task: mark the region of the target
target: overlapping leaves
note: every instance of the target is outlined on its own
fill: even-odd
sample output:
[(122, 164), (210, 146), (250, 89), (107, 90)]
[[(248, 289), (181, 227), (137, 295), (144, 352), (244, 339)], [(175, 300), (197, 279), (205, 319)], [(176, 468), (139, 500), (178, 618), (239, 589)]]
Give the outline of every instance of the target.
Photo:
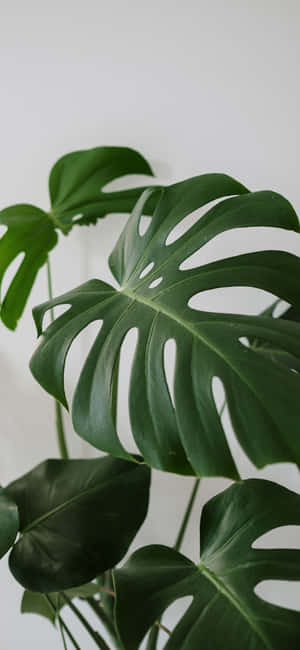
[[(43, 593), (62, 591), (83, 584), (116, 565), (125, 554), (147, 513), (150, 473), (146, 465), (106, 457), (89, 460), (50, 460), (40, 464), (30, 472), (12, 483), (6, 488), (6, 492), (17, 504), (20, 516), (20, 537), (10, 553), (9, 564), (13, 575), (26, 589)], [(133, 507), (127, 507), (132, 501)]]
[(7, 230), (0, 240), (0, 288), (4, 276), (11, 263), (21, 254), (23, 258), (1, 302), (1, 318), (5, 325), (14, 330), (22, 313), (39, 269), (45, 264), (48, 254), (58, 242), (56, 229), (66, 234), (71, 230), (74, 222), (83, 225), (92, 223), (112, 212), (130, 212), (144, 188), (137, 188), (115, 192), (104, 192), (103, 187), (111, 181), (128, 174), (153, 175), (150, 166), (138, 152), (125, 147), (98, 147), (90, 150), (73, 152), (59, 159), (50, 173), (49, 185), (51, 208), (48, 213), (32, 205), (24, 204), (13, 205), (0, 211), (0, 225), (6, 226)]
[(200, 565), (196, 565), (179, 553), (164, 546), (151, 546), (142, 548), (132, 555), (124, 567), (115, 572), (116, 604), (116, 621), (121, 639), (127, 650), (136, 650), (150, 627), (176, 599), (186, 596), (193, 596), (191, 605), (175, 628), (165, 646), (165, 650), (232, 650), (238, 648), (245, 650), (298, 650), (300, 641), (300, 613), (275, 606), (263, 600), (255, 594), (254, 589), (261, 581), (274, 579), (283, 580), (300, 580), (300, 550), (268, 549), (253, 548), (253, 543), (263, 534), (276, 527), (293, 524), (300, 525), (300, 496), (268, 481), (249, 480), (232, 486), (206, 504), (201, 518), (200, 535), (202, 552)]
[[(223, 383), (234, 429), (241, 445), (256, 467), (279, 461), (300, 461), (300, 439), (298, 433), (300, 376), (292, 370), (243, 343), (244, 338), (259, 339), (300, 359), (300, 329), (297, 323), (260, 316), (246, 316), (198, 311), (189, 307), (189, 299), (199, 292), (221, 287), (250, 286), (264, 290), (299, 307), (299, 283), (300, 259), (290, 254), (278, 251), (255, 252), (184, 270), (180, 267), (186, 259), (220, 233), (237, 228), (268, 226), (299, 231), (298, 218), (289, 202), (274, 192), (249, 192), (236, 181), (225, 175), (209, 174), (188, 180), (158, 191), (150, 190), (140, 199), (110, 258), (110, 266), (121, 287), (120, 291), (99, 280), (93, 280), (34, 310), (39, 335), (42, 331), (43, 316), (53, 305), (66, 304), (70, 308), (47, 329), (31, 363), (32, 372), (39, 382), (62, 403), (66, 403), (64, 391), (64, 364), (71, 343), (81, 330), (96, 319), (104, 322), (87, 359), (78, 383), (73, 402), (73, 422), (76, 431), (93, 445), (113, 455), (127, 458), (128, 454), (117, 437), (112, 410), (112, 379), (122, 343), (129, 329), (138, 328), (138, 342), (132, 370), (129, 401), (132, 430), (137, 446), (149, 465), (167, 471), (190, 474), (236, 476), (236, 470), (216, 408), (212, 388), (213, 377), (219, 377)], [(170, 232), (190, 213), (211, 201), (229, 196), (210, 209), (191, 229), (173, 243), (166, 245)], [(177, 347), (173, 404), (167, 383), (163, 359), (165, 343), (170, 339), (175, 340)], [(157, 199), (157, 206), (148, 229), (142, 237), (139, 233), (140, 221), (151, 192)]]

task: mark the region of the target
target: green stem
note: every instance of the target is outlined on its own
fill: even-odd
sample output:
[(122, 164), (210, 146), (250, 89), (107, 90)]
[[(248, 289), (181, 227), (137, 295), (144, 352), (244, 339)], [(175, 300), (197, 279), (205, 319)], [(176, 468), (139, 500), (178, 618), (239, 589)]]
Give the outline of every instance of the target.
[(66, 595), (65, 593), (62, 593), (62, 597), (68, 605), (74, 614), (80, 621), (93, 640), (94, 640), (98, 648), (102, 650), (110, 650), (109, 646), (107, 645), (105, 641), (97, 631), (93, 629), (87, 620), (80, 611), (74, 604)]
[(113, 623), (110, 618), (101, 605), (95, 598), (91, 597), (86, 599), (87, 602), (91, 608), (98, 617), (104, 627), (110, 636), (111, 640), (114, 645), (116, 650), (124, 650), (123, 646), (117, 637), (115, 629)]
[(45, 593), (45, 598), (46, 598), (50, 606), (54, 612), (58, 619), (60, 625), (64, 630), (67, 635), (72, 643), (75, 649), (76, 650), (81, 650), (79, 646), (73, 636), (70, 630), (67, 625), (64, 621), (48, 595), (46, 594)]
[(181, 525), (174, 545), (174, 550), (179, 551), (181, 547), (186, 530), (187, 526), (189, 522), (192, 510), (197, 494), (200, 484), (200, 478), (196, 478), (194, 482), (191, 494), (187, 505)]
[[(55, 401), (56, 427), (58, 444), (60, 455), (62, 459), (68, 459), (69, 457), (68, 451), (66, 443), (66, 438), (64, 429), (62, 408), (60, 403), (56, 399)], [(53, 300), (52, 280), (51, 273), (50, 260), (48, 255), (47, 260), (47, 273), (48, 291), (49, 299)], [(50, 314), (51, 322), (54, 322), (54, 311), (52, 306), (50, 309)]]

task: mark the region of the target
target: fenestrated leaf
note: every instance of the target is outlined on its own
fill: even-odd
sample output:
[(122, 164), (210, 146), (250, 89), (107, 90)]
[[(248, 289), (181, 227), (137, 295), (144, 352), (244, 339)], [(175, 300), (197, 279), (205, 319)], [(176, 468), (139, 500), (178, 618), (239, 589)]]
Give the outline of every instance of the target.
[[(99, 280), (93, 280), (62, 296), (35, 309), (35, 318), (39, 335), (42, 331), (43, 316), (52, 305), (69, 304), (70, 308), (45, 331), (41, 344), (31, 360), (32, 373), (45, 389), (66, 405), (64, 382), (64, 360), (72, 341), (85, 326), (96, 320), (103, 320), (102, 327), (89, 354), (78, 383), (73, 402), (73, 422), (76, 431), (93, 445), (113, 455), (128, 457), (117, 435), (112, 416), (112, 377), (124, 336), (132, 328), (138, 328), (138, 340), (130, 384), (130, 418), (136, 444), (149, 465), (163, 470), (185, 474), (237, 476), (213, 397), (212, 382), (215, 375), (223, 381), (235, 431), (240, 443), (254, 464), (259, 466), (278, 461), (300, 461), (300, 439), (298, 432), (300, 413), (300, 378), (288, 368), (281, 366), (241, 343), (241, 337), (259, 337), (300, 358), (300, 328), (298, 324), (259, 316), (245, 316), (197, 311), (188, 306), (189, 299), (198, 292), (220, 287), (237, 286), (253, 286), (270, 292), (292, 303), (299, 304), (299, 283), (300, 259), (280, 251), (268, 251), (236, 256), (187, 270), (180, 270), (181, 263), (218, 234), (230, 229), (252, 226), (270, 226), (298, 231), (298, 221), (292, 206), (280, 195), (269, 192), (248, 193), (243, 186), (227, 176), (210, 174), (194, 178), (160, 191), (160, 198), (149, 228), (142, 237), (138, 232), (141, 215), (150, 190), (139, 201), (110, 258), (111, 269), (122, 287), (119, 291)], [(165, 242), (173, 228), (188, 214), (211, 200), (234, 194), (242, 194), (223, 200), (212, 208), (184, 235), (168, 246)], [(163, 360), (164, 345), (170, 338), (175, 340), (177, 348), (174, 395), (174, 407), (168, 390)], [(152, 262), (153, 267), (146, 276), (142, 274)]]
[[(103, 187), (111, 181), (125, 175), (135, 174), (152, 175), (152, 171), (148, 163), (137, 151), (124, 147), (98, 147), (89, 150), (79, 151), (68, 154), (59, 159), (50, 172), (49, 186), (51, 203), (51, 210), (49, 214), (32, 205), (22, 204), (10, 206), (0, 211), (0, 224), (8, 227), (7, 231), (0, 240), (0, 287), (5, 273), (10, 265), (20, 254), (24, 255), (21, 265), (15, 274), (2, 301), (1, 310), (1, 318), (5, 325), (11, 329), (15, 329), (19, 318), (22, 314), (36, 276), (39, 270), (45, 263), (49, 252), (57, 243), (56, 228), (66, 234), (71, 230), (74, 217), (80, 217), (74, 222), (83, 225), (96, 223), (97, 219), (114, 212), (130, 212), (144, 188), (135, 188), (128, 190), (109, 192), (103, 191)], [(145, 213), (151, 213), (154, 204), (150, 201), (145, 209)]]
[(8, 486), (6, 490), (18, 505), (20, 516), (20, 537), (11, 552), (9, 560), (10, 569), (17, 580), (27, 589), (44, 593), (63, 590), (83, 584), (116, 564), (124, 555), (146, 515), (147, 510), (150, 475), (149, 469), (144, 465), (107, 457), (93, 460), (48, 460)]
[(22, 314), (27, 300), (39, 269), (45, 264), (49, 251), (57, 244), (57, 236), (53, 223), (45, 212), (34, 206), (25, 204), (21, 204), (8, 207), (0, 211), (0, 224), (7, 226), (7, 230), (0, 240), (0, 288), (5, 273), (10, 265), (21, 253), (24, 257), (5, 294), (1, 301), (1, 318), (5, 325), (13, 330), (16, 328), (18, 320)]
[[(271, 343), (265, 340), (257, 338), (249, 338), (249, 342), (256, 351), (267, 357), (271, 357), (274, 362), (287, 367), (294, 372), (300, 372), (300, 359), (293, 355), (275, 346)], [(300, 310), (294, 307), (289, 307), (278, 317), (281, 319), (300, 323)], [(264, 315), (275, 319), (275, 310), (277, 305), (280, 301), (275, 302), (269, 308), (265, 310)]]
[[(30, 590), (25, 590), (23, 594), (21, 605), (21, 613), (28, 613), (40, 615), (50, 620), (54, 624), (56, 620), (56, 616), (55, 609), (57, 613), (64, 606), (65, 602), (60, 596), (60, 592), (53, 592), (47, 596), (52, 600), (53, 607), (52, 608), (47, 599), (43, 593), (28, 591)], [(71, 599), (78, 598), (85, 599), (95, 595), (95, 594), (99, 593), (100, 589), (98, 585), (93, 583), (88, 583), (72, 589), (65, 590), (66, 595)]]
[(19, 526), (19, 518), (17, 505), (6, 491), (6, 490), (0, 487), (0, 558), (3, 557), (13, 544), (18, 532)]
[[(49, 187), (52, 213), (62, 228), (67, 230), (72, 226), (73, 218), (76, 217), (76, 224), (83, 225), (94, 223), (109, 213), (130, 212), (144, 188), (138, 188), (109, 192), (103, 191), (104, 186), (117, 178), (130, 174), (153, 175), (150, 165), (137, 151), (124, 147), (97, 147), (92, 149), (73, 152), (66, 155), (59, 159), (51, 171), (49, 182)], [(150, 203), (144, 214), (150, 213), (154, 206)]]
[(300, 641), (300, 613), (269, 604), (254, 593), (257, 584), (265, 580), (300, 580), (300, 550), (266, 550), (253, 548), (254, 541), (273, 528), (286, 525), (300, 525), (300, 496), (272, 482), (257, 480), (248, 480), (242, 483), (233, 485), (205, 505), (201, 519), (200, 535), (202, 552), (200, 565), (196, 565), (178, 552), (164, 546), (148, 546), (137, 551), (120, 570), (115, 571), (116, 607), (116, 621), (121, 639), (127, 650), (136, 650), (150, 626), (157, 620), (171, 603), (184, 596), (193, 596), (192, 603), (176, 627), (165, 646), (165, 650), (232, 650), (238, 648), (242, 650), (298, 650)]

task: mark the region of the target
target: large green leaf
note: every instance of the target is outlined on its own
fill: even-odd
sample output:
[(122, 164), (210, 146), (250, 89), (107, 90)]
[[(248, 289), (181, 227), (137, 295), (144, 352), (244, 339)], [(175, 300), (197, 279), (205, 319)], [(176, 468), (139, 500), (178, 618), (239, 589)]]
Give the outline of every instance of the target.
[[(53, 608), (43, 593), (28, 591), (30, 590), (25, 590), (23, 594), (21, 605), (21, 613), (30, 613), (39, 615), (48, 619), (54, 624), (56, 620), (57, 616), (55, 612), (59, 612), (61, 608), (65, 605), (65, 601), (60, 596), (60, 592), (53, 592), (47, 596), (52, 601)], [(75, 588), (66, 590), (64, 592), (68, 597), (70, 599), (80, 598), (85, 599), (93, 596), (99, 592), (100, 588), (97, 584), (90, 582)]]
[[(24, 253), (24, 258), (13, 278), (2, 301), (1, 310), (1, 318), (5, 325), (11, 329), (15, 329), (19, 318), (22, 314), (36, 276), (39, 270), (45, 263), (49, 252), (57, 243), (56, 228), (66, 234), (72, 229), (73, 218), (77, 217), (76, 223), (83, 225), (92, 223), (112, 212), (130, 212), (144, 188), (136, 188), (128, 190), (109, 192), (102, 191), (104, 186), (111, 181), (125, 175), (132, 174), (152, 175), (152, 171), (148, 163), (137, 151), (124, 147), (98, 147), (90, 150), (79, 151), (68, 154), (59, 159), (50, 173), (49, 185), (51, 204), (51, 211), (47, 213), (32, 205), (23, 204), (11, 206), (0, 211), (0, 225), (7, 226), (7, 231), (0, 240), (0, 288), (4, 276), (9, 266), (20, 254)], [(145, 210), (150, 212), (153, 207), (150, 202)]]
[(17, 535), (19, 528), (19, 518), (17, 505), (6, 491), (2, 488), (0, 488), (0, 558), (3, 557), (13, 544)]
[(124, 567), (115, 572), (116, 598), (116, 621), (121, 638), (127, 650), (136, 650), (150, 626), (157, 620), (171, 603), (181, 597), (193, 596), (192, 603), (174, 630), (164, 650), (248, 650), (298, 650), (300, 642), (300, 613), (269, 604), (254, 593), (255, 586), (265, 580), (300, 580), (300, 550), (266, 550), (253, 548), (254, 541), (273, 528), (286, 525), (300, 525), (300, 496), (274, 483), (258, 480), (248, 480), (242, 483), (233, 485), (206, 504), (202, 514), (200, 532), (202, 554), (200, 564), (196, 565), (178, 552), (163, 546), (144, 547), (133, 554)]
[(45, 212), (31, 205), (21, 204), (8, 207), (0, 211), (0, 224), (7, 226), (7, 231), (0, 240), (0, 288), (4, 276), (9, 266), (20, 254), (24, 256), (1, 302), (1, 318), (5, 325), (11, 329), (15, 329), (22, 313), (39, 269), (45, 264), (49, 251), (57, 244), (57, 235), (52, 221)]
[(116, 564), (124, 555), (146, 515), (147, 510), (150, 474), (146, 465), (106, 457), (92, 460), (50, 460), (39, 465), (30, 472), (9, 485), (6, 490), (18, 505), (20, 516), (20, 537), (11, 552), (9, 560), (10, 568), (14, 576), (26, 589), (45, 593), (64, 590), (85, 583)]
[(88, 150), (76, 151), (68, 154), (59, 159), (52, 169), (49, 180), (49, 187), (51, 203), (51, 213), (63, 230), (69, 229), (72, 225), (74, 217), (76, 217), (76, 224), (83, 225), (95, 222), (107, 214), (114, 212), (130, 212), (144, 188), (138, 188), (109, 192), (103, 191), (103, 187), (112, 181), (125, 175), (134, 174), (153, 175), (151, 168), (145, 159), (135, 150), (124, 147), (98, 147)]
[[(248, 193), (243, 186), (227, 176), (210, 174), (194, 178), (160, 191), (160, 198), (149, 228), (142, 237), (138, 232), (141, 215), (150, 190), (139, 201), (110, 258), (111, 269), (122, 287), (119, 291), (99, 280), (93, 280), (51, 302), (45, 303), (34, 310), (38, 333), (41, 334), (44, 314), (54, 305), (67, 304), (71, 307), (47, 329), (31, 362), (32, 373), (44, 388), (65, 404), (64, 381), (64, 364), (71, 343), (82, 329), (94, 320), (103, 320), (102, 327), (91, 350), (79, 380), (73, 401), (73, 422), (76, 431), (93, 445), (113, 455), (128, 457), (117, 435), (112, 414), (112, 379), (120, 348), (127, 332), (132, 328), (138, 328), (138, 343), (132, 372), (129, 398), (132, 430), (138, 447), (149, 465), (163, 470), (185, 474), (237, 476), (213, 397), (212, 382), (215, 375), (223, 381), (235, 431), (242, 446), (256, 466), (279, 461), (300, 461), (300, 438), (298, 434), (300, 415), (300, 377), (287, 368), (243, 345), (242, 337), (259, 337), (300, 358), (300, 324), (258, 316), (244, 316), (197, 311), (188, 306), (189, 299), (198, 292), (219, 287), (238, 286), (257, 287), (298, 305), (300, 260), (289, 253), (269, 251), (236, 256), (187, 270), (180, 270), (181, 263), (218, 234), (230, 229), (252, 226), (271, 226), (299, 231), (298, 220), (290, 203), (274, 192)], [(188, 214), (213, 199), (234, 194), (241, 194), (222, 201), (212, 208), (184, 235), (166, 247), (166, 241), (173, 228)], [(175, 339), (177, 348), (174, 395), (174, 407), (169, 393), (163, 361), (164, 346), (169, 339)], [(147, 275), (141, 276), (151, 263), (153, 267)], [(158, 286), (151, 285), (160, 279)]]

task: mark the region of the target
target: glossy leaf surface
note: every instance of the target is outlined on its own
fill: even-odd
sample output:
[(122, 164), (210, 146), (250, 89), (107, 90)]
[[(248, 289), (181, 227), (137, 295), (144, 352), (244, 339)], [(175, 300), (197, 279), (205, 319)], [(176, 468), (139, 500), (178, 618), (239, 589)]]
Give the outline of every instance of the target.
[(83, 225), (94, 223), (108, 213), (131, 212), (144, 187), (110, 192), (103, 191), (103, 187), (112, 181), (125, 175), (134, 174), (153, 175), (151, 168), (145, 159), (135, 150), (124, 147), (98, 147), (93, 149), (73, 152), (66, 155), (59, 159), (51, 171), (49, 182), (49, 187), (51, 203), (51, 211), (63, 229), (72, 227), (73, 218), (77, 216), (75, 224)]
[(39, 465), (30, 472), (8, 486), (7, 492), (17, 503), (20, 515), (20, 538), (11, 551), (9, 562), (13, 575), (26, 589), (45, 593), (65, 590), (85, 583), (116, 564), (124, 555), (146, 515), (147, 510), (150, 475), (149, 469), (144, 465), (106, 457), (93, 460), (49, 460)]
[[(22, 598), (21, 607), (21, 613), (29, 613), (42, 616), (50, 620), (54, 624), (56, 620), (55, 612), (45, 597), (45, 594), (42, 593), (25, 590)], [(79, 598), (84, 599), (93, 596), (99, 592), (99, 586), (93, 583), (88, 583), (81, 586), (66, 590), (65, 592), (69, 599)], [(64, 606), (65, 602), (60, 597), (59, 592), (53, 592), (47, 596), (51, 599), (53, 606), (58, 612)]]
[(57, 236), (53, 223), (45, 212), (33, 206), (25, 204), (20, 204), (3, 209), (0, 213), (0, 224), (7, 226), (7, 230), (0, 240), (0, 287), (4, 276), (11, 263), (22, 253), (23, 258), (5, 294), (1, 300), (1, 319), (9, 329), (15, 329), (18, 321), (23, 312), (27, 300), (39, 269), (45, 264), (49, 251), (57, 244)]
[(0, 558), (3, 557), (13, 544), (17, 535), (19, 528), (19, 518), (17, 505), (9, 495), (3, 488), (0, 488)]
[[(113, 455), (128, 457), (117, 435), (112, 416), (112, 377), (123, 340), (129, 329), (138, 328), (138, 342), (132, 370), (129, 400), (132, 430), (138, 448), (149, 465), (162, 470), (186, 474), (236, 476), (236, 470), (216, 407), (211, 385), (215, 376), (223, 382), (233, 425), (240, 443), (254, 464), (259, 467), (271, 462), (286, 461), (300, 462), (300, 438), (298, 434), (300, 415), (300, 377), (296, 374), (243, 344), (243, 337), (261, 338), (300, 359), (300, 324), (265, 317), (214, 313), (192, 309), (188, 303), (195, 294), (218, 287), (250, 286), (265, 290), (295, 304), (299, 303), (300, 259), (282, 251), (266, 251), (240, 255), (187, 270), (179, 268), (185, 260), (217, 235), (230, 229), (254, 226), (270, 226), (298, 231), (298, 220), (292, 207), (284, 198), (271, 192), (248, 193), (243, 186), (227, 176), (208, 174), (160, 190), (160, 199), (148, 229), (142, 237), (139, 233), (139, 224), (150, 189), (139, 201), (110, 258), (110, 266), (121, 287), (119, 291), (99, 280), (93, 280), (62, 296), (35, 309), (36, 328), (41, 335), (44, 314), (54, 305), (67, 304), (71, 307), (47, 329), (31, 363), (32, 372), (45, 389), (66, 405), (64, 382), (65, 359), (72, 341), (82, 329), (95, 320), (104, 321), (87, 359), (78, 383), (73, 402), (73, 422), (76, 431), (93, 445)], [(187, 215), (214, 199), (233, 194), (241, 194), (222, 201), (210, 209), (193, 227), (171, 244), (165, 245), (170, 233)], [(172, 338), (177, 346), (173, 404), (167, 383), (163, 357), (165, 343)]]
[(269, 604), (255, 594), (254, 587), (263, 580), (300, 580), (300, 550), (275, 549), (271, 550), (253, 548), (253, 543), (262, 535), (275, 527), (287, 525), (300, 525), (300, 496), (274, 483), (258, 480), (248, 480), (242, 483), (233, 485), (205, 505), (201, 519), (200, 535), (202, 552), (200, 565), (196, 565), (173, 549), (162, 546), (150, 546), (138, 550), (120, 570), (115, 571), (116, 603), (116, 620), (121, 638), (127, 650), (136, 650), (150, 627), (176, 599), (186, 596), (193, 596), (192, 602), (165, 645), (165, 650), (232, 650), (238, 648), (242, 650), (298, 650), (300, 641), (300, 613)]

